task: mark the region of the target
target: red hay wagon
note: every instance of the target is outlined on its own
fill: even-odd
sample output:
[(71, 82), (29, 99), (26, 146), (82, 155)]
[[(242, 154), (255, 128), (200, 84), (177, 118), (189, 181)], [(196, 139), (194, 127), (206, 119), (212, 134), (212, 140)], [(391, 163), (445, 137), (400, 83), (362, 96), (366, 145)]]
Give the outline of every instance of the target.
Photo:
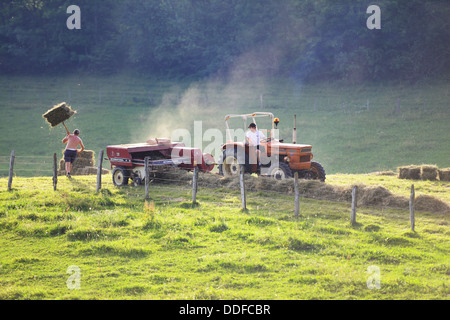
[(200, 149), (187, 147), (183, 143), (177, 142), (173, 142), (165, 138), (151, 139), (144, 143), (126, 144), (107, 146), (107, 155), (111, 164), (113, 184), (119, 186), (127, 185), (130, 178), (135, 185), (140, 185), (145, 178), (145, 160), (148, 156), (148, 164), (150, 172), (164, 171), (176, 167), (187, 170), (193, 170), (196, 164), (200, 171), (209, 172), (214, 168), (215, 162), (212, 154), (202, 153)]

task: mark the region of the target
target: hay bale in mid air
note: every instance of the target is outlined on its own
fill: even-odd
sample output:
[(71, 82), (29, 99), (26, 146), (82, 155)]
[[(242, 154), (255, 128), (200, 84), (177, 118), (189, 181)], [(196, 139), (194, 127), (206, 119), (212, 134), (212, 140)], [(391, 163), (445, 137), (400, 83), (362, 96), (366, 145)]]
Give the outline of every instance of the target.
[(399, 175), (398, 177), (401, 179), (404, 179), (419, 180), (421, 176), (421, 167), (419, 166), (412, 165), (408, 166), (398, 167)]
[(439, 176), (439, 180), (442, 181), (450, 181), (450, 168), (443, 168), (445, 169), (440, 169), (438, 170)]
[(61, 103), (55, 106), (42, 115), (52, 127), (54, 127), (59, 124), (67, 120), (73, 115), (77, 112), (73, 110), (72, 110), (70, 106), (69, 106), (64, 102)]

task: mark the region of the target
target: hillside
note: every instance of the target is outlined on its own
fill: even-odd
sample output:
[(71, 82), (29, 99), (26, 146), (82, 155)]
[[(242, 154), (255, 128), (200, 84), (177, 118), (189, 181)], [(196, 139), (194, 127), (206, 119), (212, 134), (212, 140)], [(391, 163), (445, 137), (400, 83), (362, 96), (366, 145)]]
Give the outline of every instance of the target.
[[(350, 226), (350, 204), (345, 201), (328, 201), (301, 197), (299, 218), (294, 217), (294, 203), (292, 194), (263, 190), (247, 192), (248, 211), (241, 211), (239, 191), (226, 185), (213, 188), (199, 187), (198, 206), (192, 206), (190, 182), (181, 178), (174, 184), (156, 180), (151, 184), (150, 201), (144, 201), (144, 187), (114, 187), (109, 176), (103, 176), (103, 187), (100, 193), (95, 192), (96, 176), (78, 176), (70, 180), (60, 176), (57, 191), (53, 191), (51, 177), (14, 178), (12, 191), (6, 191), (7, 179), (0, 179), (0, 299), (449, 299), (449, 214), (416, 211), (416, 233), (410, 231), (408, 210), (377, 206), (358, 207), (356, 226)], [(357, 183), (367, 185), (375, 184), (373, 175), (329, 175), (328, 187)], [(423, 189), (427, 194), (439, 197), (441, 189), (448, 190), (448, 184), (416, 181), (419, 197)], [(385, 175), (380, 182), (396, 195), (400, 195), (404, 181)], [(369, 289), (373, 284), (373, 266), (379, 270), (380, 289)], [(72, 270), (81, 271), (79, 289), (73, 289)], [(448, 204), (448, 191), (442, 200)]]
[[(53, 153), (57, 153), (59, 158), (64, 145), (60, 142), (66, 132), (62, 126), (51, 129), (42, 116), (52, 105), (65, 101), (79, 112), (66, 123), (70, 130), (79, 129), (87, 149), (94, 150), (97, 154), (108, 145), (146, 141), (150, 137), (172, 137), (178, 141), (185, 138), (176, 135), (178, 129), (189, 130), (191, 141), (184, 141), (192, 145), (200, 139), (204, 150), (213, 140), (207, 134), (208, 130), (221, 133), (224, 143), (225, 129), (224, 118), (226, 114), (265, 111), (274, 113), (280, 120), (279, 128), (281, 137), (287, 142), (292, 141), (293, 116), (297, 114), (297, 141), (313, 145), (314, 159), (322, 164), (328, 174), (343, 173), (368, 173), (376, 171), (395, 170), (399, 166), (413, 164), (435, 164), (442, 168), (449, 167), (448, 151), (444, 146), (450, 145), (450, 137), (448, 128), (449, 110), (448, 106), (449, 90), (448, 82), (425, 82), (413, 85), (405, 84), (385, 84), (331, 83), (305, 84), (290, 78), (258, 78), (222, 80), (206, 79), (199, 81), (153, 79), (123, 74), (109, 77), (96, 77), (83, 75), (28, 77), (22, 76), (0, 77), (0, 101), (2, 136), (0, 140), (0, 178), (8, 175), (9, 157), (13, 148), (16, 152), (16, 171), (19, 176), (34, 176), (51, 175)], [(193, 127), (195, 121), (201, 122), (202, 136), (198, 137)], [(244, 127), (242, 123), (231, 123), (235, 129)], [(218, 159), (220, 155), (212, 153)]]

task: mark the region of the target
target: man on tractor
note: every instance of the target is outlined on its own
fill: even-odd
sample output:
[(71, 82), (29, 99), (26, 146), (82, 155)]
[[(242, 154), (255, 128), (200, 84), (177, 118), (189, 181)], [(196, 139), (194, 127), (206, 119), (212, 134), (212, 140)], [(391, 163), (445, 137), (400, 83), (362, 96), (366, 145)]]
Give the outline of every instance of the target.
[[(249, 148), (250, 164), (254, 164), (258, 163), (259, 167), (261, 162), (260, 158), (261, 150), (261, 144), (260, 146), (261, 141), (266, 139), (265, 135), (260, 131), (257, 128), (255, 123), (251, 123), (248, 127), (249, 131), (247, 131), (246, 136), (246, 140), (249, 146)], [(255, 160), (255, 156), (256, 154), (256, 158)]]
[[(283, 140), (278, 138), (277, 128), (280, 120), (269, 112), (255, 112), (250, 114), (230, 114), (225, 116), (225, 120), (227, 136), (226, 142), (222, 147), (222, 154), (218, 165), (219, 174), (226, 176), (231, 176), (239, 174), (241, 169), (248, 173), (255, 173), (264, 176), (268, 176), (280, 180), (292, 177), (297, 173), (299, 178), (314, 179), (325, 181), (325, 171), (320, 163), (313, 161), (312, 145), (297, 143), (295, 137), (292, 143), (287, 143)], [(243, 120), (245, 129), (248, 118), (252, 122), (248, 127), (249, 131), (246, 133), (244, 141), (235, 141), (235, 137), (231, 133), (228, 121), (233, 118), (240, 118)], [(270, 118), (272, 129), (267, 131), (268, 138), (259, 130), (256, 122), (256, 118)], [(293, 137), (295, 136), (296, 128), (294, 128)]]

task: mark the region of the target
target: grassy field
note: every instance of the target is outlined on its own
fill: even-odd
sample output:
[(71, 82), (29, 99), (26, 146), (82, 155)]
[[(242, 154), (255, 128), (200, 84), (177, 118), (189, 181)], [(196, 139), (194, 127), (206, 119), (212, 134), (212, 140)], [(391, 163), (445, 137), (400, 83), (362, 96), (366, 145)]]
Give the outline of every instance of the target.
[[(416, 212), (416, 232), (410, 232), (409, 211), (375, 207), (358, 208), (357, 226), (350, 225), (350, 204), (301, 198), (300, 217), (294, 217), (294, 196), (278, 193), (248, 192), (248, 211), (240, 210), (240, 191), (234, 190), (200, 188), (197, 197), (199, 205), (191, 206), (191, 190), (188, 184), (168, 185), (157, 183), (151, 185), (151, 199), (145, 202), (143, 187), (114, 187), (109, 176), (104, 176), (102, 191), (95, 193), (95, 176), (79, 176), (72, 179), (59, 178), (57, 191), (53, 191), (51, 177), (14, 178), (12, 191), (6, 191), (7, 179), (0, 180), (0, 299), (320, 299), (449, 299), (450, 245), (449, 216), (434, 213)], [(396, 194), (403, 194), (410, 186), (393, 176), (353, 175), (329, 175), (327, 184), (342, 185), (355, 183), (382, 184)], [(448, 183), (416, 181), (416, 189), (448, 202)], [(79, 289), (70, 289), (72, 274), (67, 272), (74, 265), (81, 271)], [(374, 274), (369, 267), (379, 270), (379, 289), (369, 289), (368, 284), (373, 285)]]
[(0, 120), (0, 176), (7, 176), (9, 156), (13, 148), (16, 152), (16, 173), (20, 176), (41, 176), (50, 174), (52, 156), (55, 151), (59, 156), (63, 146), (61, 142), (65, 131), (62, 126), (51, 129), (42, 117), (43, 113), (55, 104), (66, 100), (79, 113), (66, 123), (71, 130), (79, 128), (86, 147), (97, 153), (108, 145), (144, 141), (150, 137), (171, 135), (174, 129), (185, 128), (192, 131), (194, 121), (203, 121), (203, 131), (211, 128), (225, 129), (223, 119), (226, 114), (259, 111), (270, 111), (280, 118), (280, 135), (289, 143), (292, 138), (293, 116), (297, 114), (298, 142), (313, 144), (315, 159), (322, 163), (328, 173), (367, 173), (375, 171), (392, 170), (403, 165), (428, 163), (444, 167), (450, 167), (450, 160), (447, 147), (450, 143), (448, 124), (450, 117), (448, 82), (410, 84), (383, 84), (375, 85), (323, 83), (312, 85), (302, 84), (290, 79), (241, 79), (190, 81), (164, 80), (123, 75), (104, 77), (75, 75), (55, 77), (0, 76), (0, 109), (2, 113)]

